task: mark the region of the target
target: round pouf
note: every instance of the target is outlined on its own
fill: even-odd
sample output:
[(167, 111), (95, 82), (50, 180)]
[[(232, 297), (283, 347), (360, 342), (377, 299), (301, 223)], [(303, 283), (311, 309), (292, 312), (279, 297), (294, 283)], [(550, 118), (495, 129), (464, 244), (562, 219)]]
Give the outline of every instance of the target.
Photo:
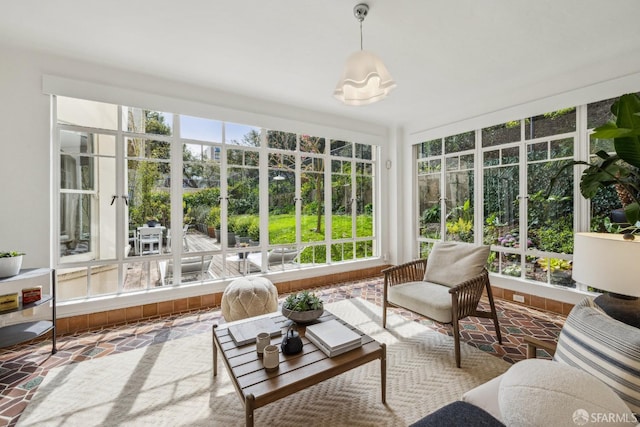
[(263, 277), (244, 277), (233, 280), (226, 288), (223, 294), (221, 304), (222, 314), (226, 321), (232, 321), (274, 312), (278, 310), (278, 295), (277, 288), (273, 285), (271, 281)]

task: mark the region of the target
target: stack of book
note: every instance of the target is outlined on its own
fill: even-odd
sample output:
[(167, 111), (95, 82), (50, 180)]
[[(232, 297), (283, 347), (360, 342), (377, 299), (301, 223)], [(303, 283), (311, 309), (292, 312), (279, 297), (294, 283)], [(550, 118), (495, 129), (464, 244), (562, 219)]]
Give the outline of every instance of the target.
[(307, 326), (305, 336), (330, 358), (362, 346), (362, 340), (359, 334), (338, 321), (334, 319), (329, 321), (314, 324)]
[(272, 337), (280, 335), (282, 332), (279, 325), (277, 325), (271, 317), (266, 317), (247, 322), (243, 322), (235, 325), (229, 326), (229, 332), (235, 343), (240, 346), (256, 342), (256, 337), (259, 332), (268, 332)]

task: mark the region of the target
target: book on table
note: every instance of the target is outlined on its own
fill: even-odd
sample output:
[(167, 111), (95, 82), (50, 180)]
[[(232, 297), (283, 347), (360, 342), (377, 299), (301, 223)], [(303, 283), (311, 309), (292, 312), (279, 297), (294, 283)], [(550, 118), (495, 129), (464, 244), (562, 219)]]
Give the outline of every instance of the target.
[(229, 332), (236, 345), (240, 346), (256, 342), (256, 337), (258, 333), (265, 332), (269, 333), (272, 337), (275, 336), (281, 335), (282, 332), (280, 326), (277, 325), (271, 317), (265, 317), (254, 320), (240, 323), (235, 325), (229, 326)]
[(305, 336), (330, 358), (362, 346), (362, 338), (359, 334), (337, 320), (334, 319), (329, 321), (314, 324), (307, 326)]

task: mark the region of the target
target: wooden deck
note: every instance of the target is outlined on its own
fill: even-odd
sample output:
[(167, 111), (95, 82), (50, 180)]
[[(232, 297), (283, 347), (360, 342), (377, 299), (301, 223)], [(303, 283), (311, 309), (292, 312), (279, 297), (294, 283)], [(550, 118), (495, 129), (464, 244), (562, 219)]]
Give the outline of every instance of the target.
[[(172, 262), (170, 248), (166, 246), (162, 248), (162, 254), (144, 255), (136, 255), (130, 252), (124, 267), (123, 288), (118, 290), (118, 264), (103, 265), (98, 267), (62, 269), (58, 271), (59, 301), (98, 295), (104, 295), (148, 289), (174, 284), (168, 267)], [(183, 265), (182, 283), (194, 283), (216, 279), (240, 277), (244, 275), (261, 273), (259, 267), (239, 257), (239, 253), (247, 253), (247, 248), (232, 248), (223, 253), (221, 245), (215, 239), (195, 230), (188, 230), (182, 258), (184, 263), (198, 264), (203, 261), (208, 268), (203, 271), (196, 267), (197, 271), (186, 272)], [(300, 268), (299, 264), (270, 265), (269, 271), (282, 271)]]

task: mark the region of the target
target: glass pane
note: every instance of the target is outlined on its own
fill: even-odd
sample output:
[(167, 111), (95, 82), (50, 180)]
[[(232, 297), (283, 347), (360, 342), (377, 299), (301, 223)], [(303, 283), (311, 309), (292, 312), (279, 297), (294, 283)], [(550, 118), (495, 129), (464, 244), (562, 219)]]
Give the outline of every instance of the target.
[(573, 138), (565, 138), (565, 139), (553, 141), (550, 142), (550, 158), (553, 159), (564, 158), (568, 158), (573, 157), (573, 151), (574, 143)]
[(310, 153), (323, 154), (325, 151), (325, 138), (316, 137), (308, 135), (300, 135), (300, 151)]
[(535, 248), (544, 251), (569, 254), (573, 253), (573, 168), (565, 168), (559, 176), (549, 195), (549, 183), (565, 163), (561, 160), (529, 164), (527, 173), (529, 198), (528, 207), (528, 236)]
[(303, 157), (301, 160), (301, 192), (302, 210), (301, 221), (302, 239), (303, 243), (307, 242), (324, 241), (324, 163), (323, 159), (311, 157)]
[[(473, 194), (474, 190), (473, 169), (460, 170), (451, 172), (447, 169), (445, 186), (446, 194), (447, 222), (446, 220), (447, 240), (451, 240), (469, 242), (473, 242), (473, 225), (474, 217)], [(446, 159), (448, 165), (450, 159)]]
[(512, 121), (502, 124), (482, 129), (482, 147), (489, 147), (512, 142), (520, 141), (521, 120), (515, 120), (517, 121)]
[(295, 133), (290, 133), (271, 130), (267, 130), (267, 143), (269, 148), (281, 149), (285, 150), (294, 151), (296, 150), (297, 142), (297, 137)]
[(472, 131), (444, 138), (445, 148), (445, 153), (449, 153), (463, 151), (473, 149), (475, 146), (475, 132), (473, 131)]
[[(597, 193), (595, 197), (590, 200), (591, 216), (591, 225), (590, 230), (596, 232), (620, 232), (618, 225), (612, 224), (618, 222), (616, 218), (612, 217), (615, 211), (624, 207), (614, 186), (609, 186), (600, 189)], [(613, 139), (598, 139), (590, 136), (590, 162), (594, 163), (597, 158), (594, 154), (601, 150), (613, 155), (615, 151), (613, 144)]]
[(57, 123), (62, 124), (74, 125), (113, 130), (118, 130), (118, 114), (117, 105), (110, 104), (86, 100), (56, 96), (57, 104)]
[(532, 161), (545, 160), (548, 158), (548, 142), (540, 142), (542, 143), (528, 144), (527, 147), (527, 157), (528, 161)]
[[(372, 165), (369, 163), (356, 163), (356, 237), (364, 237), (373, 236), (373, 209), (374, 205), (373, 194), (373, 186)], [(361, 254), (358, 249), (358, 258)], [(372, 250), (371, 246), (368, 250)]]
[(599, 139), (592, 136), (591, 134), (590, 139), (590, 154), (594, 155), (595, 154), (600, 151), (604, 151), (612, 155), (615, 153), (614, 143), (614, 139)]
[[(183, 233), (187, 234), (187, 245), (182, 250), (212, 251), (220, 249), (221, 208), (220, 204), (221, 164), (220, 157), (221, 147), (202, 144), (183, 144), (183, 169), (182, 173), (183, 179), (182, 191), (183, 211)], [(218, 271), (216, 276), (221, 276), (223, 271)], [(185, 232), (184, 225), (189, 226)]]
[(420, 236), (426, 238), (440, 239), (441, 231), (440, 185), (441, 173), (431, 173), (429, 174), (422, 174), (418, 176), (418, 186), (419, 222)]
[(487, 169), (484, 170), (484, 243), (509, 247), (520, 247), (519, 228), (519, 165), (514, 165)]
[(353, 151), (353, 143), (345, 141), (335, 140), (331, 140), (331, 150), (330, 154), (333, 156), (344, 157), (352, 157)]
[(338, 262), (352, 260), (354, 259), (354, 248), (355, 242), (351, 241), (347, 242), (344, 242), (331, 245), (331, 262)]
[(576, 107), (572, 107), (552, 112), (547, 113), (534, 117), (530, 118), (525, 121), (525, 139), (532, 139), (571, 132), (576, 131)]
[[(89, 259), (94, 259), (98, 256), (95, 254), (99, 236), (95, 235), (99, 224), (97, 220), (98, 214), (98, 205), (92, 194), (62, 193), (60, 197), (60, 250), (59, 254), (62, 262), (72, 261), (72, 257), (76, 255), (89, 255)], [(115, 226), (115, 214), (111, 216), (111, 227)], [(115, 237), (114, 228), (108, 231)], [(109, 240), (113, 245), (113, 239), (108, 239), (107, 234), (103, 237)]]
[(282, 156), (278, 155), (279, 159), (285, 161), (276, 163), (278, 167), (269, 168), (269, 244), (296, 243), (296, 213), (295, 190), (295, 156)]
[(57, 294), (56, 296), (59, 301), (67, 301), (84, 298), (88, 296), (110, 295), (118, 293), (119, 273), (118, 265), (112, 265), (106, 265), (90, 267), (72, 268), (61, 268), (57, 270)]
[(132, 107), (123, 107), (123, 115), (124, 127), (127, 131), (144, 134), (172, 135), (173, 119), (173, 114), (169, 113), (148, 110)]
[(182, 138), (202, 141), (215, 142), (222, 142), (222, 122), (214, 120), (196, 117), (181, 115), (180, 118), (180, 137)]
[(500, 150), (493, 150), (491, 151), (487, 151), (483, 153), (483, 164), (485, 167), (488, 166), (494, 166), (500, 164)]
[(261, 136), (261, 128), (231, 123), (224, 123), (224, 143), (232, 145), (239, 145), (243, 146), (256, 147), (260, 146)]
[(371, 257), (375, 255), (373, 240), (367, 240), (365, 241), (360, 241), (356, 242), (356, 258), (360, 259), (367, 258)]
[(352, 231), (352, 201), (353, 203), (351, 172), (352, 162), (346, 161), (332, 160), (332, 239), (338, 239), (351, 238), (353, 234)]
[[(236, 247), (239, 243), (239, 238), (251, 238), (250, 233), (250, 229), (259, 229), (259, 169), (252, 165), (242, 167), (229, 167), (227, 180), (228, 190), (228, 208), (227, 212), (228, 220), (228, 233), (234, 233), (236, 237), (227, 235), (227, 244), (229, 248)], [(242, 151), (240, 150), (229, 150), (228, 153), (232, 151)], [(256, 237), (254, 230), (253, 237)]]
[(611, 99), (604, 100), (593, 103), (587, 104), (587, 127), (590, 129), (601, 126), (614, 119), (614, 116), (611, 111), (611, 108), (614, 102), (618, 98), (613, 98)]
[(128, 191), (127, 222), (128, 237), (134, 239), (133, 250), (129, 252), (129, 257), (153, 254), (161, 254), (167, 252), (167, 230), (170, 226), (171, 212), (170, 196), (171, 172), (170, 143), (142, 138), (125, 138), (127, 154), (126, 161), (127, 172), (126, 183)]
[(417, 158), (423, 158), (435, 156), (438, 156), (442, 154), (442, 139), (433, 140), (424, 142), (417, 145)]
[(95, 152), (96, 146), (98, 140), (102, 141), (102, 145), (110, 145), (113, 151), (115, 138), (116, 137), (77, 132), (60, 131), (61, 154), (60, 159), (60, 188), (64, 189), (85, 190), (94, 190), (96, 177), (96, 158), (89, 155)]
[(319, 245), (305, 245), (298, 259), (301, 264), (312, 265), (322, 264), (326, 263), (326, 245), (323, 244)]
[(373, 147), (369, 145), (362, 144), (356, 143), (355, 146), (356, 153), (355, 156), (357, 159), (368, 160), (374, 160), (374, 154), (375, 152)]
[(517, 147), (504, 148), (501, 150), (502, 156), (502, 164), (515, 164), (519, 162), (519, 147), (515, 146)]

